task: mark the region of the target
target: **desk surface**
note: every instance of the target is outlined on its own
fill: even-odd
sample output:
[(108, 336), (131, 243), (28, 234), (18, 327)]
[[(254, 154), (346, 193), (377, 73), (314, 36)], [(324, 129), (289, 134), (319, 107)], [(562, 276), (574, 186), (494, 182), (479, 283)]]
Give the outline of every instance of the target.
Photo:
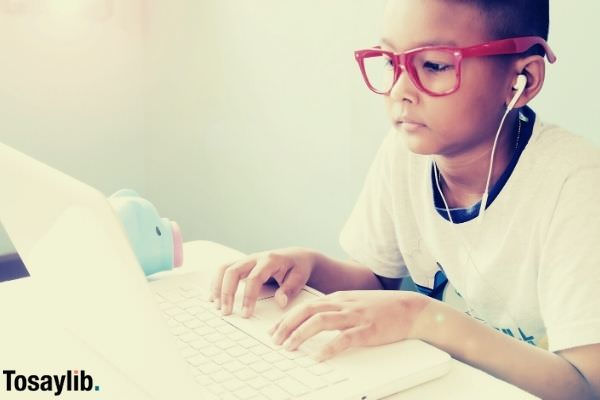
[[(483, 398), (520, 399), (530, 399), (535, 397), (512, 385), (508, 384), (462, 362), (452, 360), (450, 371), (447, 375), (389, 397), (387, 399), (417, 400), (438, 398), (449, 399), (479, 399)], [(201, 271), (210, 274), (211, 269), (223, 263), (235, 260), (244, 255), (240, 252), (212, 242), (204, 241), (195, 241), (184, 243), (184, 266), (171, 272), (165, 272), (153, 275), (150, 279), (162, 279), (169, 276)], [(14, 304), (15, 301), (23, 302), (25, 309), (34, 309), (36, 304), (40, 299), (32, 300), (31, 294), (28, 290), (30, 286), (29, 281), (30, 277), (12, 281), (0, 283), (0, 303), (6, 305)], [(6, 340), (10, 335), (1, 335)], [(22, 326), (22, 330), (28, 330), (29, 328)], [(9, 315), (4, 321), (11, 320)], [(0, 345), (8, 345), (0, 341)], [(13, 329), (13, 333), (19, 334)], [(9, 311), (13, 308), (9, 306)]]

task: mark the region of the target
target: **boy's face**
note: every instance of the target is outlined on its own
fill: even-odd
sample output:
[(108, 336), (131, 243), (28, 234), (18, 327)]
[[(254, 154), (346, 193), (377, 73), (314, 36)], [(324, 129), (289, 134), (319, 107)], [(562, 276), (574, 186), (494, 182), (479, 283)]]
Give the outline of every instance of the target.
[[(512, 76), (508, 72), (508, 63), (497, 57), (465, 58), (462, 63), (461, 86), (455, 93), (441, 97), (432, 97), (418, 90), (409, 79), (407, 73), (403, 72), (385, 101), (390, 116), (397, 130), (403, 134), (411, 151), (421, 154), (436, 154), (448, 156), (461, 154), (493, 139), (506, 105), (507, 88), (511, 85)], [(381, 48), (397, 52), (402, 52), (418, 47), (429, 45), (444, 45), (465, 47), (493, 40), (488, 31), (485, 18), (477, 8), (457, 2), (440, 0), (389, 0), (385, 12)], [(399, 123), (406, 118), (419, 124)]]

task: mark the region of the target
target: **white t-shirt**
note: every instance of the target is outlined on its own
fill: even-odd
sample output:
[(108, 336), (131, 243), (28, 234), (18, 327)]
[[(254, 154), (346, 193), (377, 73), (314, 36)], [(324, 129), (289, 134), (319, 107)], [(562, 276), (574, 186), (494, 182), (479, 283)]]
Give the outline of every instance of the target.
[(372, 269), (375, 274), (393, 279), (410, 275), (423, 292), (428, 294), (447, 279), (451, 285), (446, 288), (443, 300), (453, 303), (489, 325), (511, 336), (553, 351), (600, 342), (600, 194), (600, 150), (590, 142), (556, 127), (539, 122), (533, 113), (529, 139), (508, 179), (486, 211), (482, 221), (472, 220), (452, 225), (435, 209), (431, 158), (411, 153), (406, 147), (402, 134), (393, 130), (387, 135), (378, 151), (356, 205), (340, 236), (340, 243), (350, 257)]

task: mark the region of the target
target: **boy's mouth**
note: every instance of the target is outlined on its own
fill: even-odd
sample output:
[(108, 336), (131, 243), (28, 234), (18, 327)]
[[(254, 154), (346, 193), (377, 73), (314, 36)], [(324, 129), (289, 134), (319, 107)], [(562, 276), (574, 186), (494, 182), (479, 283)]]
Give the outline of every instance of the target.
[(415, 132), (421, 129), (426, 127), (426, 125), (414, 120), (407, 118), (403, 118), (395, 121), (396, 128), (400, 128), (408, 132)]

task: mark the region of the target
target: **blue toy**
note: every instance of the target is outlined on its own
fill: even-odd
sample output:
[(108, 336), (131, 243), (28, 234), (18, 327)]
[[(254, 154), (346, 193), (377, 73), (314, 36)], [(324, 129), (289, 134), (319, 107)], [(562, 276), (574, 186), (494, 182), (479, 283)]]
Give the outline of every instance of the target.
[(160, 271), (170, 270), (175, 267), (182, 266), (183, 260), (182, 235), (178, 224), (165, 218), (161, 218), (156, 208), (147, 200), (139, 196), (138, 192), (128, 189), (122, 189), (110, 196), (108, 200), (121, 220), (135, 254), (146, 275), (153, 274)]

